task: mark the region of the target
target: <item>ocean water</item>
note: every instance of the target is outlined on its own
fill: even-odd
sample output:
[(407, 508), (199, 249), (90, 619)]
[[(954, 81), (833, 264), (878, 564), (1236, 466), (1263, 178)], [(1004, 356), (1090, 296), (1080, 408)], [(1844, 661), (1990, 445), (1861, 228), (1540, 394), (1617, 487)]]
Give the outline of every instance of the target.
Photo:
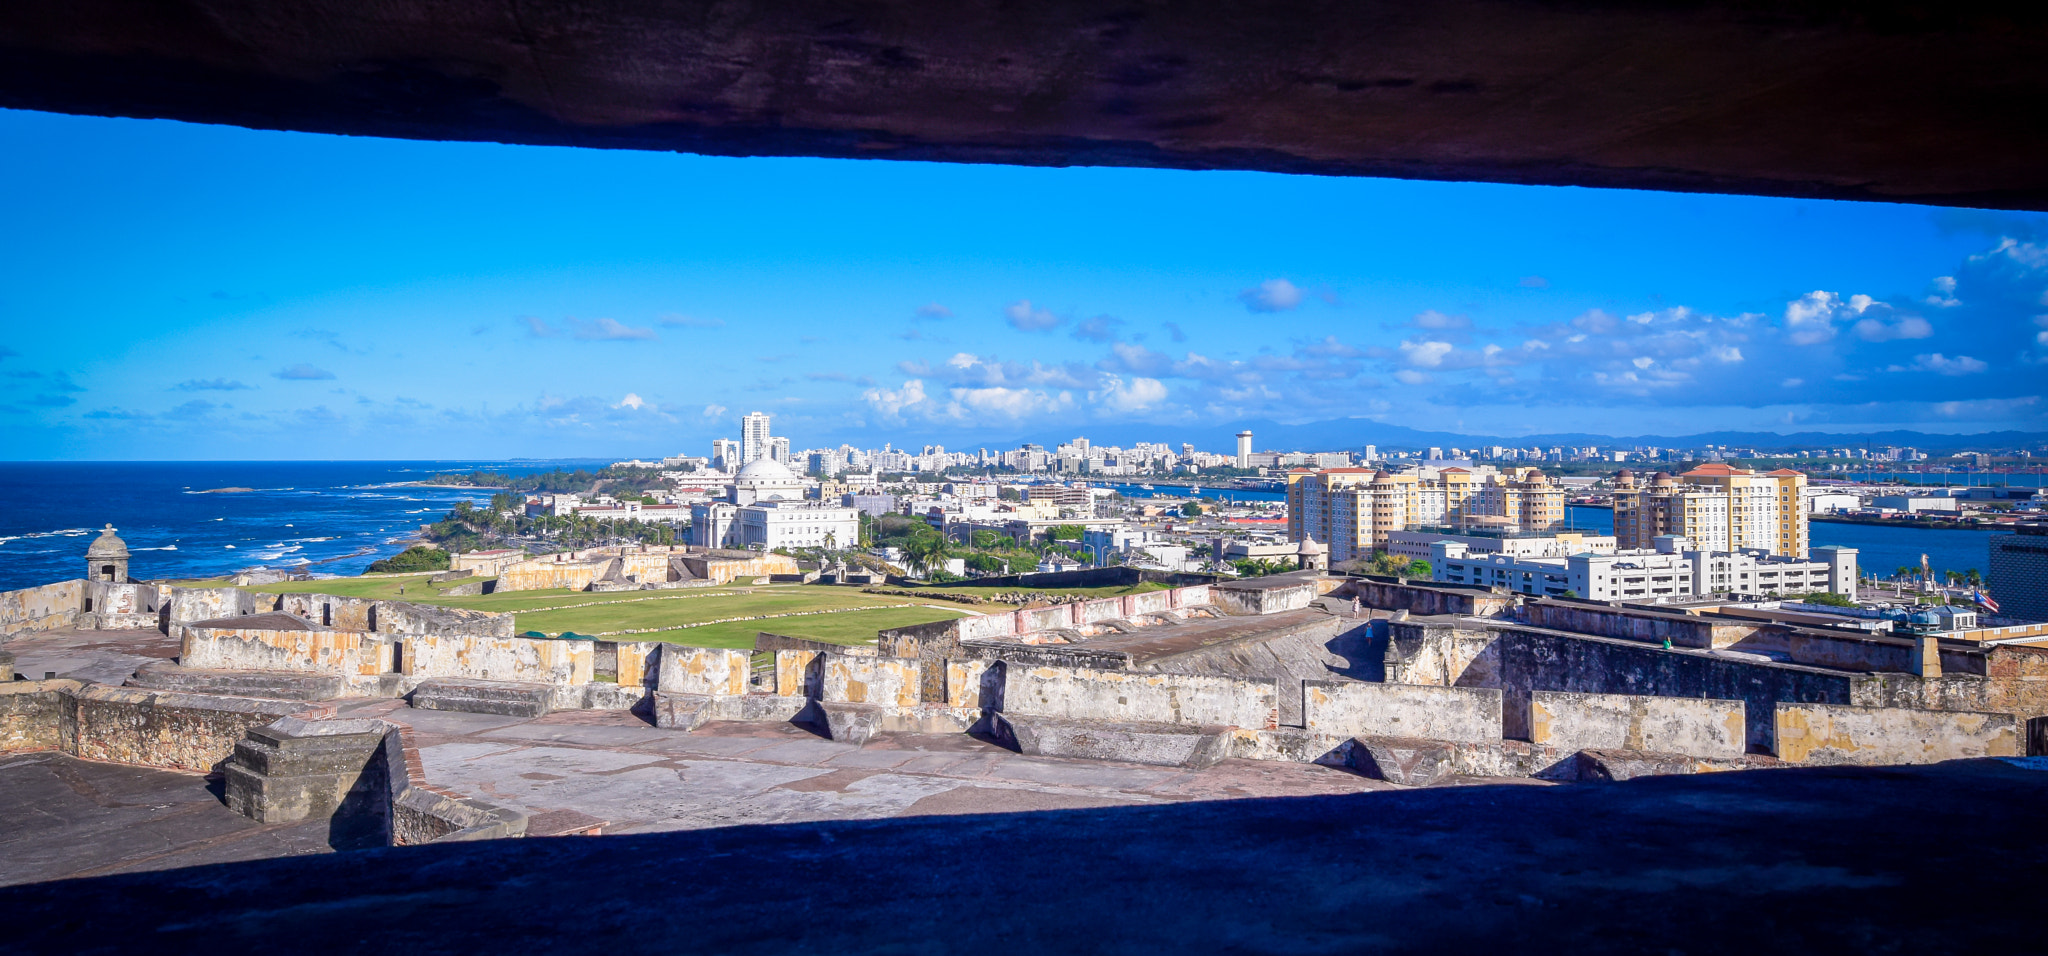
[[(228, 574), (254, 567), (297, 567), (334, 574), (358, 574), (373, 561), (402, 551), (419, 526), (440, 519), (458, 500), (487, 503), (490, 491), (405, 486), (438, 473), (465, 473), (479, 468), (513, 474), (604, 464), (578, 460), (557, 462), (193, 462), (0, 463), (0, 591), (82, 576), (84, 551), (104, 524), (112, 523), (132, 551), (130, 574), (138, 579), (191, 578)], [(221, 488), (250, 488), (249, 492), (205, 493)]]

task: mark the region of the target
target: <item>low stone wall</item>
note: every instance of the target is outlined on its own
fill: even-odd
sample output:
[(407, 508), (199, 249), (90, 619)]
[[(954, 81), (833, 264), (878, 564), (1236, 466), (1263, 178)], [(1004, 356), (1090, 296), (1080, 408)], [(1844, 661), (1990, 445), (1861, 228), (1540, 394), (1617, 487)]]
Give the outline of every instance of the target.
[(36, 751), (75, 751), (76, 743), (75, 711), (70, 698), (83, 686), (77, 680), (0, 681), (0, 753)]
[(163, 596), (156, 585), (146, 584), (86, 581), (83, 604), (77, 626), (109, 630), (154, 629), (160, 626), (160, 604)]
[(399, 672), (408, 677), (538, 683), (577, 688), (593, 680), (594, 652), (591, 642), (461, 635), (411, 634), (401, 637)]
[(332, 716), (331, 706), (297, 702), (165, 692), (92, 684), (64, 694), (71, 700), (76, 730), (75, 755), (81, 758), (185, 771), (210, 772), (229, 756), (248, 730), (287, 716)]
[(402, 635), (473, 636), (483, 637), (510, 638), (515, 637), (515, 616), (511, 613), (500, 613), (396, 601), (381, 601), (375, 608), (377, 631), (385, 634)]
[(276, 609), (295, 614), (318, 626), (353, 631), (378, 631), (377, 601), (367, 599), (311, 593), (289, 593), (279, 595)]
[(188, 626), (184, 626), (180, 664), (186, 668), (299, 672), (351, 676), (372, 676), (392, 671), (393, 650), (392, 643), (369, 631), (326, 629), (300, 630)]
[(1675, 647), (1698, 648), (1727, 648), (1751, 638), (1771, 625), (1761, 622), (1726, 619), (1712, 620), (1675, 610), (1660, 610), (1611, 606), (1603, 602), (1547, 599), (1538, 599), (1524, 604), (1517, 615), (1519, 620), (1534, 626), (1661, 645), (1667, 638)]
[(1747, 752), (1743, 701), (1539, 691), (1531, 693), (1531, 743), (1568, 753), (1587, 749), (1652, 751), (1700, 757), (1741, 757)]
[(906, 710), (916, 708), (920, 700), (920, 663), (914, 659), (833, 654), (825, 655), (819, 700), (834, 703), (874, 704)]
[(1828, 765), (1918, 764), (1977, 757), (2018, 756), (2025, 754), (2019, 721), (2011, 714), (1997, 714), (1811, 704), (1779, 703), (1775, 710), (1777, 757), (1789, 762)]
[(662, 693), (714, 697), (740, 696), (748, 693), (751, 668), (751, 654), (745, 650), (689, 647), (678, 645), (666, 645), (660, 651), (658, 688)]
[(18, 634), (74, 626), (82, 610), (87, 582), (81, 578), (32, 588), (0, 592), (0, 639)]
[(169, 634), (174, 637), (183, 637), (178, 628), (193, 623), (256, 614), (259, 597), (269, 600), (273, 610), (276, 602), (271, 595), (256, 595), (238, 588), (187, 588), (174, 586), (167, 589), (166, 603), (168, 610), (165, 619)]
[(1502, 739), (1502, 696), (1499, 690), (1438, 686), (1373, 683), (1354, 681), (1305, 681), (1304, 686), (1304, 727), (1309, 733), (1343, 737), (1364, 736), (1407, 737), (1456, 742), (1490, 742)]
[(1264, 615), (1305, 608), (1321, 595), (1316, 579), (1282, 577), (1257, 579), (1213, 585), (1211, 589), (1214, 603), (1233, 615)]
[(1011, 664), (1004, 666), (1003, 712), (1073, 719), (1205, 726), (1216, 725), (1254, 729), (1277, 727), (1278, 703), (1275, 681), (1267, 680), (1124, 672)]
[(1491, 617), (1501, 614), (1513, 603), (1515, 595), (1493, 593), (1489, 589), (1445, 584), (1410, 583), (1394, 577), (1360, 576), (1349, 579), (1331, 594), (1340, 598), (1356, 598), (1366, 607), (1390, 611), (1405, 610), (1415, 615), (1463, 615)]

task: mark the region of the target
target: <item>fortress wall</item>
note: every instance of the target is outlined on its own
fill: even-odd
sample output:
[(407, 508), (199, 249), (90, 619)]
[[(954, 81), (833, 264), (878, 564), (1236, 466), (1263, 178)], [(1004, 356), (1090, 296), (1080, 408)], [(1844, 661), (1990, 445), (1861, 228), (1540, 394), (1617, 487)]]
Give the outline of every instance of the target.
[(75, 714), (67, 695), (74, 694), (83, 686), (79, 681), (60, 679), (41, 681), (0, 681), (0, 753), (43, 751), (74, 751), (76, 744)]
[(602, 573), (609, 563), (609, 557), (593, 561), (570, 562), (550, 560), (546, 557), (517, 563), (505, 568), (498, 577), (495, 592), (553, 589), (584, 590)]
[(1465, 615), (1487, 617), (1497, 616), (1512, 604), (1514, 596), (1438, 585), (1401, 583), (1398, 578), (1356, 577), (1345, 581), (1330, 593), (1341, 598), (1357, 598), (1363, 606), (1385, 610), (1406, 610), (1415, 615)]
[(317, 625), (345, 630), (362, 631), (376, 631), (376, 601), (367, 599), (311, 593), (288, 593), (279, 596), (278, 609), (296, 614)]
[[(237, 588), (198, 588), (170, 587), (167, 596), (169, 634), (180, 637), (177, 627), (194, 622), (249, 615), (257, 612), (257, 595)], [(276, 605), (272, 598), (272, 609)]]
[(640, 687), (651, 686), (659, 677), (659, 649), (663, 646), (661, 642), (619, 642), (616, 646), (616, 677), (619, 687)]
[(21, 633), (74, 626), (83, 607), (87, 581), (76, 579), (32, 588), (0, 592), (0, 638)]
[(515, 614), (446, 607), (409, 602), (383, 601), (376, 604), (377, 631), (394, 635), (429, 634), (447, 636), (514, 637)]
[(739, 696), (747, 693), (751, 666), (751, 655), (748, 651), (735, 649), (689, 647), (671, 644), (661, 648), (658, 690), (664, 693), (703, 696)]
[(1005, 666), (1002, 706), (1005, 713), (1101, 721), (1233, 726), (1249, 729), (1269, 729), (1277, 726), (1277, 688), (1273, 680), (1123, 672), (1049, 666), (1026, 666), (1013, 663)]
[(595, 651), (590, 642), (465, 635), (411, 634), (402, 636), (400, 672), (412, 677), (540, 683), (579, 687), (593, 680)]
[[(813, 685), (822, 681), (813, 679), (813, 662), (824, 652), (813, 650), (779, 650), (775, 653), (775, 695), (787, 697), (815, 697), (822, 693), (822, 687)], [(815, 668), (822, 673), (822, 666)]]
[(392, 671), (392, 645), (372, 632), (353, 630), (298, 630), (185, 626), (179, 663), (184, 667), (204, 669), (305, 672), (349, 676), (374, 676)]
[(916, 659), (826, 653), (819, 699), (824, 702), (878, 704), (906, 710), (916, 707), (920, 699), (920, 665)]
[(944, 662), (944, 703), (953, 708), (967, 710), (985, 708), (999, 708), (1001, 687), (990, 687), (993, 679), (991, 672), (994, 662), (980, 659), (952, 659)]
[(87, 581), (85, 585), (83, 608), (79, 621), (79, 625), (107, 630), (154, 629), (160, 625), (159, 607), (161, 594), (157, 586), (148, 584), (118, 583)]
[(1992, 756), (2021, 756), (2024, 752), (2018, 720), (2010, 714), (1999, 714), (1848, 706), (1802, 703), (1779, 703), (1775, 710), (1777, 756), (1786, 761), (1825, 765), (1870, 765), (1934, 763), (1948, 760)]
[(1702, 757), (1741, 757), (1747, 752), (1743, 701), (1692, 699), (1627, 695), (1547, 692), (1532, 693), (1530, 743), (1568, 753), (1589, 749), (1652, 751)]
[(87, 759), (194, 772), (211, 772), (227, 759), (247, 731), (286, 716), (323, 717), (334, 714), (330, 705), (248, 698), (223, 697), (91, 684), (67, 693), (76, 730), (76, 756)]
[(1408, 737), (1467, 743), (1484, 743), (1502, 740), (1502, 692), (1492, 689), (1374, 683), (1351, 681), (1304, 681), (1304, 728), (1313, 733), (1345, 737), (1360, 736)]
[(1264, 615), (1305, 608), (1320, 595), (1317, 584), (1312, 580), (1268, 586), (1260, 585), (1255, 578), (1252, 582), (1211, 586), (1214, 602), (1233, 615)]

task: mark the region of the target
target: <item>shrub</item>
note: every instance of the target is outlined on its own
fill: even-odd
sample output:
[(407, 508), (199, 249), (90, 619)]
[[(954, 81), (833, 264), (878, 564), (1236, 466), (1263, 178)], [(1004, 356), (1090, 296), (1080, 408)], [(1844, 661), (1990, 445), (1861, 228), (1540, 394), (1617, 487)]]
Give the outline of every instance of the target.
[(448, 570), (451, 560), (450, 553), (442, 549), (414, 545), (398, 555), (373, 562), (366, 570), (370, 573), (399, 573)]

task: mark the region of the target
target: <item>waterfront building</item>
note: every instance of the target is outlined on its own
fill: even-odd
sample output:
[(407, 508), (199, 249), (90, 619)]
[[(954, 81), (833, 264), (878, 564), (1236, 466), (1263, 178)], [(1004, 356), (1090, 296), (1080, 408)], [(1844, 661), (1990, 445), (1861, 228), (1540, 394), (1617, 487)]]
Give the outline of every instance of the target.
[(2013, 534), (1992, 536), (1989, 541), (1989, 578), (1991, 594), (1998, 606), (1997, 614), (2002, 617), (2030, 621), (2048, 621), (2048, 523), (2031, 523), (2015, 526)]
[(1809, 549), (1808, 518), (1805, 502), (1806, 475), (1788, 468), (1760, 473), (1712, 461), (1675, 477), (1662, 471), (1641, 483), (1627, 468), (1615, 474), (1614, 521), (1618, 547), (1625, 550), (1649, 549), (1660, 536), (1677, 535), (1723, 551), (1761, 549), (1784, 556), (1805, 557)]
[(1587, 553), (1552, 557), (1534, 557), (1500, 553), (1470, 553), (1462, 543), (1440, 540), (1431, 544), (1431, 577), (1438, 582), (1501, 588), (1531, 595), (1663, 603), (1719, 593), (1754, 595), (1792, 595), (1825, 591), (1853, 597), (1857, 586), (1856, 549), (1820, 547), (1812, 560), (1776, 555), (1760, 548), (1733, 552), (1696, 550), (1688, 539), (1669, 535), (1660, 537), (1654, 550), (1627, 550), (1606, 554)]

